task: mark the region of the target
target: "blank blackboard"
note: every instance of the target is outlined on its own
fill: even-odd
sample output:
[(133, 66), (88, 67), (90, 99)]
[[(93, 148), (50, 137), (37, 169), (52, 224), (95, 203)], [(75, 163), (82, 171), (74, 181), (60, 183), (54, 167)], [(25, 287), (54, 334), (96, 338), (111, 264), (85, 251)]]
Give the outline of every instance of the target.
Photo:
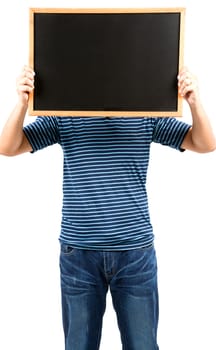
[(185, 9), (181, 8), (162, 9), (62, 9), (30, 8), (30, 66), (36, 71), (34, 92), (30, 96), (29, 115), (87, 116), (181, 116), (182, 110), (182, 98), (178, 95), (177, 82), (178, 69), (182, 66), (184, 21)]

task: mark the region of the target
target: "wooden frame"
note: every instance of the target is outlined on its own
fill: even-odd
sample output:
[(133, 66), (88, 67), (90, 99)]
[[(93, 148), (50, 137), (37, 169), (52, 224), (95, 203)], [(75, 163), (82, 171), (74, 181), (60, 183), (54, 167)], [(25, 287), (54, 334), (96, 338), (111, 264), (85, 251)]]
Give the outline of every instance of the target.
[(30, 94), (29, 109), (29, 115), (78, 116), (97, 116), (152, 117), (169, 116), (180, 117), (182, 113), (182, 97), (178, 95), (177, 82), (177, 75), (179, 70), (183, 65), (184, 29), (185, 8), (112, 9), (76, 9), (54, 8), (29, 8), (30, 21), (29, 48), (29, 65), (36, 71), (34, 92)]

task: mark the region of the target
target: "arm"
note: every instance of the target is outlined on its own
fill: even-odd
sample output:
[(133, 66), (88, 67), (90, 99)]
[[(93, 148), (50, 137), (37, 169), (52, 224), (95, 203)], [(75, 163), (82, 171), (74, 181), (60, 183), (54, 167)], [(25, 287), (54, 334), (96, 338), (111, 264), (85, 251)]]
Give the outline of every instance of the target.
[(34, 88), (34, 72), (28, 67), (24, 67), (20, 75), (17, 79), (17, 85), (18, 101), (5, 124), (5, 125), (0, 136), (0, 154), (8, 156), (14, 156), (26, 152), (31, 152), (32, 148), (25, 135), (23, 131), (23, 125), (26, 113), (28, 108), (29, 94)]
[(191, 111), (192, 119), (192, 126), (186, 135), (181, 146), (182, 149), (186, 149), (197, 152), (201, 153), (205, 153), (213, 151), (216, 149), (216, 139), (212, 129), (210, 121), (203, 107), (200, 99), (198, 90), (197, 81), (195, 77), (184, 67), (179, 74), (178, 78), (178, 82), (179, 92), (184, 98), (189, 105)]

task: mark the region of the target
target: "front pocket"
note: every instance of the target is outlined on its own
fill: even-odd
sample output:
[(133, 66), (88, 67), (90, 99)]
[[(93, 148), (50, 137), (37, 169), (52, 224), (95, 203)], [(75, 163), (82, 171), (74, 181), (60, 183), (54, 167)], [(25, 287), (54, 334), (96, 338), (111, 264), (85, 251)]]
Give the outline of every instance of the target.
[(73, 253), (72, 252), (74, 251), (74, 248), (70, 245), (62, 243), (61, 244), (61, 254), (65, 255), (69, 255)]

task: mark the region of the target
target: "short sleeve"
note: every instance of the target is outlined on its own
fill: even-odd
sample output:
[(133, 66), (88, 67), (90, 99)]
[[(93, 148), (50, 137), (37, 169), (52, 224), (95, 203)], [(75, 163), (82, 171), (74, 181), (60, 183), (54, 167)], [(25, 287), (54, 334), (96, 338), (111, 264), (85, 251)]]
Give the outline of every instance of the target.
[(32, 147), (33, 151), (34, 152), (54, 144), (59, 143), (59, 132), (57, 118), (55, 117), (37, 117), (35, 121), (34, 122), (27, 125), (23, 128), (23, 130), (26, 136)]
[(163, 145), (169, 146), (173, 148), (178, 150), (183, 151), (183, 149), (181, 149), (181, 145), (184, 139), (184, 138), (191, 126), (191, 125), (188, 124), (175, 118), (173, 118), (167, 117), (169, 118), (163, 117), (165, 118), (155, 118), (155, 123), (152, 142), (159, 143)]

